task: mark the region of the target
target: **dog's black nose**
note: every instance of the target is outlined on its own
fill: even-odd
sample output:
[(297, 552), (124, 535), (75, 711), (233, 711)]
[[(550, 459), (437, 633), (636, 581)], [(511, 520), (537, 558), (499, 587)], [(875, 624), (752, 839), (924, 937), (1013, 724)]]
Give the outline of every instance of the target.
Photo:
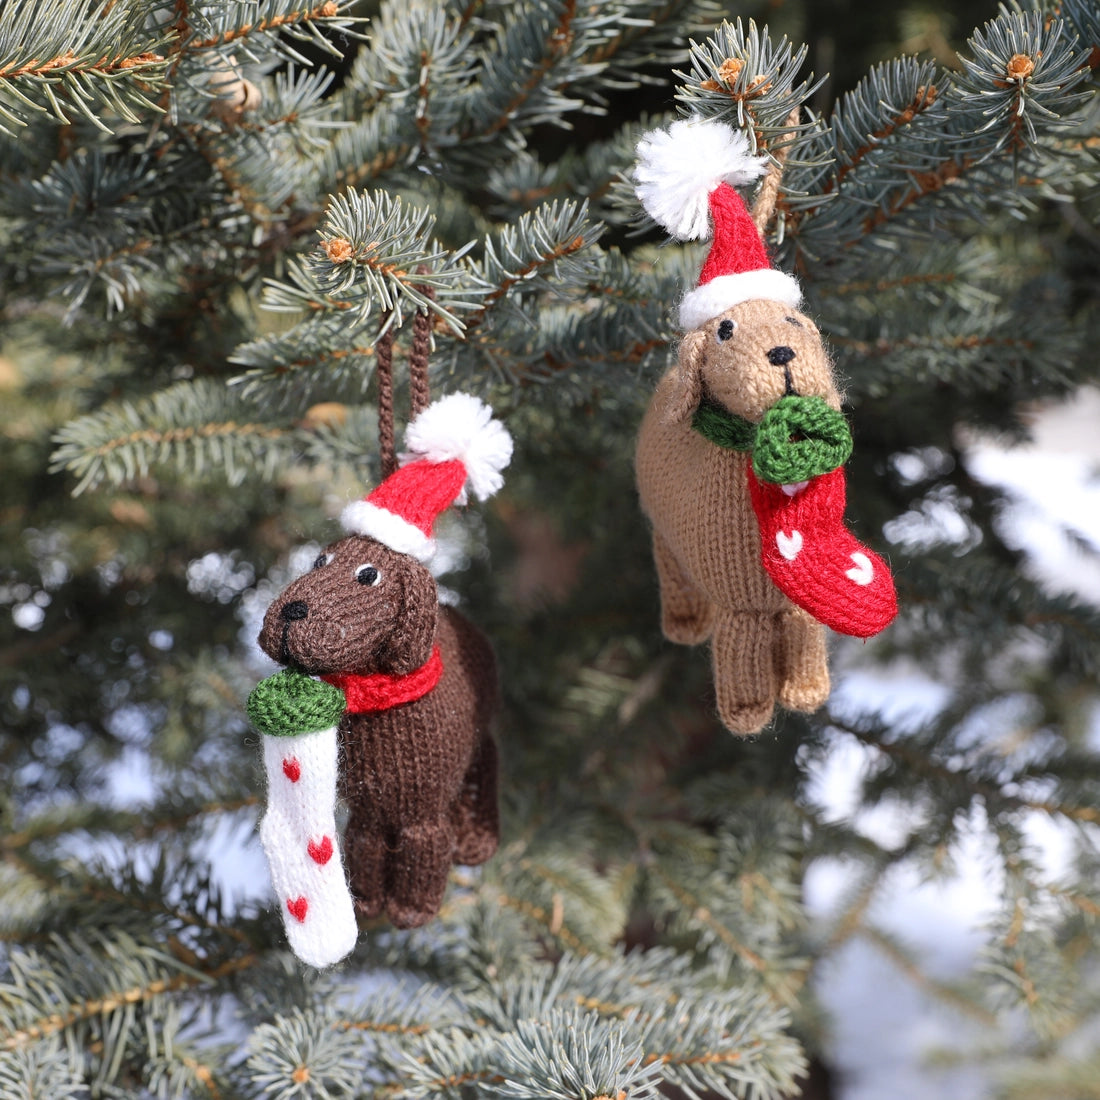
[(303, 619), (307, 617), (308, 613), (308, 606), (304, 601), (300, 600), (290, 602), (283, 606), (280, 612), (280, 617), (284, 620), (289, 622)]
[(777, 346), (769, 350), (766, 354), (768, 361), (775, 366), (785, 366), (796, 357), (795, 351), (791, 348), (787, 346)]

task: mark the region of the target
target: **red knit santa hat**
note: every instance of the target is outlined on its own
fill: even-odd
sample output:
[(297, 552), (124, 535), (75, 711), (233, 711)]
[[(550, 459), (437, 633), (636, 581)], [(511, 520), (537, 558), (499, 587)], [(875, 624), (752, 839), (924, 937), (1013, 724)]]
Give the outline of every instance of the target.
[(431, 529), (436, 518), (453, 503), (465, 504), (468, 488), (481, 501), (491, 496), (504, 484), (501, 472), (512, 458), (512, 438), (485, 403), (470, 394), (454, 393), (433, 402), (408, 424), (405, 437), (407, 451), (400, 455), (401, 466), (364, 499), (345, 506), (340, 520), (349, 533), (370, 536), (399, 552), (409, 554), (424, 563), (431, 559), (436, 548)]
[(688, 292), (679, 306), (680, 327), (691, 331), (740, 302), (757, 299), (777, 300), (795, 309), (801, 301), (800, 287), (794, 277), (772, 268), (762, 239), (734, 185), (743, 185), (754, 181), (763, 173), (767, 158), (750, 156), (746, 135), (714, 120), (682, 120), (672, 123), (667, 131), (657, 130), (646, 134), (637, 146), (638, 161), (634, 173), (638, 196), (648, 213), (678, 240), (714, 238), (696, 289)]

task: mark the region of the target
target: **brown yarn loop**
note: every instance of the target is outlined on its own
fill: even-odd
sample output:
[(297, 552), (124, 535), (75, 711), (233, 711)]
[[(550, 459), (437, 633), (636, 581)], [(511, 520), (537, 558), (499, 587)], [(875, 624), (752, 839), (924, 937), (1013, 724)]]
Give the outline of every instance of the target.
[[(422, 311), (418, 310), (414, 318), (412, 342), (408, 361), (410, 392), (410, 419), (418, 415), (430, 402), (428, 367), (431, 345), (432, 316), (426, 309)], [(423, 288), (427, 297), (433, 298), (430, 288)]]
[[(395, 448), (393, 362), (394, 326), (386, 327), (391, 315), (387, 312), (382, 317), (380, 328), (385, 330), (376, 343), (376, 361), (378, 420), (378, 433), (381, 473), (383, 480), (397, 470), (397, 461)], [(410, 420), (418, 415), (430, 403), (429, 362), (431, 346), (432, 317), (429, 307), (417, 308), (413, 323), (413, 334), (408, 359), (410, 402)], [(427, 299), (434, 302), (434, 294), (430, 286), (422, 286), (421, 291)]]
[[(778, 150), (769, 166), (754, 203), (751, 214), (754, 224), (759, 232), (763, 234), (775, 211), (786, 161), (791, 147), (788, 143)], [(789, 115), (786, 123), (790, 130), (782, 136), (781, 140), (793, 139), (799, 119), (800, 109), (795, 107)]]
[[(388, 477), (396, 468), (394, 427), (392, 361), (394, 332), (392, 325), (376, 341), (376, 361), (379, 451), (382, 479)], [(389, 316), (387, 312), (382, 319), (382, 325), (386, 326)]]

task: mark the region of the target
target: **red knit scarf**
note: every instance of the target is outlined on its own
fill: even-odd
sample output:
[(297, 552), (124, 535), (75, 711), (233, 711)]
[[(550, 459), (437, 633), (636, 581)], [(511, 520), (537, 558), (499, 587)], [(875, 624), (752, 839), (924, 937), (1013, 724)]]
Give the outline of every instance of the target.
[(344, 674), (326, 674), (319, 677), (324, 681), (344, 691), (348, 713), (365, 713), (384, 710), (419, 699), (430, 691), (438, 684), (443, 672), (443, 664), (440, 649), (436, 646), (427, 662), (409, 674), (395, 676), (383, 673), (366, 675)]

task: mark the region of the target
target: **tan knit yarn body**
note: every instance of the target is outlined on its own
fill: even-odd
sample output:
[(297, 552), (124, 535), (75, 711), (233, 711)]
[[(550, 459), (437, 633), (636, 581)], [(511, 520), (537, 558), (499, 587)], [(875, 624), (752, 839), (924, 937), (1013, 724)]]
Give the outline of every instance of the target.
[[(735, 733), (756, 733), (770, 720), (776, 700), (787, 708), (813, 712), (828, 698), (829, 682), (824, 627), (790, 602), (774, 585), (761, 565), (760, 536), (747, 485), (748, 454), (712, 444), (692, 427), (692, 416), (703, 397), (754, 423), (786, 392), (820, 396), (837, 409), (841, 401), (816, 327), (805, 316), (778, 302), (756, 300), (739, 304), (684, 337), (677, 365), (662, 378), (641, 426), (636, 455), (636, 475), (642, 506), (652, 524), (654, 555), (660, 586), (663, 632), (672, 641), (683, 644), (711, 643), (718, 711), (723, 723)], [(785, 365), (772, 362), (779, 347), (794, 353)]]

